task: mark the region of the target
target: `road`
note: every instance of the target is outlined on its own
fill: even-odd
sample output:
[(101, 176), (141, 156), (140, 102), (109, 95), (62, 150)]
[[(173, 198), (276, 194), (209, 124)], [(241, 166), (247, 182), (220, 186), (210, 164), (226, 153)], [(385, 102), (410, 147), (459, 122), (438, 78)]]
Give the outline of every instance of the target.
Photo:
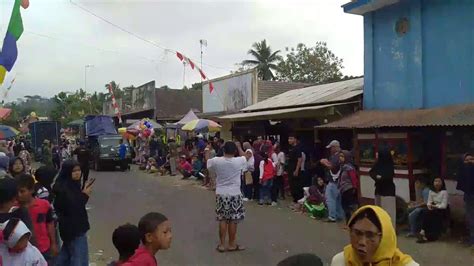
[[(162, 177), (144, 173), (133, 168), (131, 172), (92, 172), (90, 175), (97, 178), (92, 196), (89, 202), (91, 207), (89, 214), (91, 229), (88, 233), (91, 265), (104, 265), (117, 255), (111, 241), (112, 232), (118, 226), (125, 223), (137, 223), (141, 216), (148, 212), (155, 211), (162, 212), (170, 219), (173, 229), (173, 240), (171, 250), (161, 251), (157, 254), (159, 265), (276, 265), (278, 261), (290, 255), (307, 252), (316, 254), (329, 263), (333, 255), (341, 251), (348, 242), (348, 233), (336, 224), (329, 224), (310, 219), (301, 214), (294, 213), (287, 208), (288, 202), (282, 202), (280, 207), (259, 206), (251, 202), (246, 205), (247, 218), (239, 227), (239, 243), (247, 247), (247, 251), (230, 253), (217, 253), (215, 249), (217, 242), (217, 226), (214, 213), (214, 194), (200, 187), (194, 181), (184, 181), (176, 177)], [(474, 259), (467, 248), (454, 242), (438, 242), (421, 245), (410, 239), (399, 237), (399, 248), (413, 256), (420, 265), (474, 265)]]

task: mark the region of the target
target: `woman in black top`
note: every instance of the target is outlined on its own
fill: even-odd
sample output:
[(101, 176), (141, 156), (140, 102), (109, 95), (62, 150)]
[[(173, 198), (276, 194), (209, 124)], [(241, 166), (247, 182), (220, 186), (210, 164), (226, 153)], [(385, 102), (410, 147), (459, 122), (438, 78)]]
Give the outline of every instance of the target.
[(389, 214), (391, 218), (393, 224), (395, 227), (396, 215), (396, 210), (395, 185), (393, 181), (394, 175), (394, 164), (392, 156), (388, 149), (381, 149), (378, 153), (378, 157), (376, 162), (372, 168), (369, 173), (371, 177), (375, 182), (375, 204), (381, 207), (386, 210)]
[(60, 235), (64, 243), (61, 249), (56, 265), (60, 266), (65, 265), (88, 265), (88, 246), (86, 233), (90, 228), (86, 206), (91, 193), (93, 180), (86, 183), (85, 188), (81, 191), (81, 170), (80, 165), (77, 161), (68, 160), (63, 163), (60, 173), (53, 188), (53, 192), (55, 197), (54, 205), (58, 218)]

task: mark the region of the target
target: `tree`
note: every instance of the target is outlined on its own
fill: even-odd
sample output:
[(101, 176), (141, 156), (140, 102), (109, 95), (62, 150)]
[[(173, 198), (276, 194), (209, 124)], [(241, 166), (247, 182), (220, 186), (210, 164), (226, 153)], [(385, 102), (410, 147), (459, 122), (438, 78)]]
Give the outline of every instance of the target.
[(244, 65), (249, 65), (256, 66), (258, 73), (258, 77), (263, 80), (274, 80), (275, 78), (274, 74), (273, 74), (272, 70), (278, 70), (277, 62), (282, 58), (279, 56), (280, 50), (273, 52), (272, 51), (271, 47), (267, 45), (266, 41), (265, 39), (260, 42), (257, 42), (252, 45), (253, 50), (251, 48), (247, 53), (255, 58), (250, 60), (245, 60), (241, 63)]
[(290, 53), (287, 54), (285, 59), (281, 60), (278, 65), (278, 79), (286, 81), (312, 83), (321, 83), (332, 82), (341, 80), (342, 76), (341, 69), (343, 68), (342, 64), (343, 60), (339, 58), (328, 49), (326, 42), (317, 42), (315, 47), (308, 47), (301, 43), (297, 45), (296, 49), (292, 48)]

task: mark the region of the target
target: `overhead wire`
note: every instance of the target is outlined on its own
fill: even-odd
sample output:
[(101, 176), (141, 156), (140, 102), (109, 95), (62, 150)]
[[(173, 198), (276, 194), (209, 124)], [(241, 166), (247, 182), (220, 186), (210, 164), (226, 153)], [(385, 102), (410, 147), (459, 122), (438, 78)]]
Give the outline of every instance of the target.
[[(72, 0), (69, 0), (70, 3), (85, 12), (95, 17), (116, 28), (140, 40), (165, 51), (166, 52), (176, 53), (178, 51), (171, 49), (167, 48), (151, 40), (145, 38), (129, 30), (128, 30), (121, 26), (116, 24), (101, 16), (84, 7), (83, 6), (76, 3)], [(206, 63), (202, 64), (212, 68), (224, 70), (229, 71), (231, 71), (235, 68), (228, 68), (216, 66)], [(199, 62), (191, 58), (189, 59), (191, 59), (195, 62)]]

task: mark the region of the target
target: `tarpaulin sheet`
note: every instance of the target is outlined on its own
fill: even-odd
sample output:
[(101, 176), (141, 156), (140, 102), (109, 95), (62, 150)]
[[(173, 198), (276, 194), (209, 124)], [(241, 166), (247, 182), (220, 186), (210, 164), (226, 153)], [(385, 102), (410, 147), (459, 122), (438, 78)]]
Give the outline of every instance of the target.
[(112, 117), (108, 116), (88, 116), (85, 118), (86, 126), (86, 135), (89, 136), (94, 136), (109, 135), (118, 134)]

